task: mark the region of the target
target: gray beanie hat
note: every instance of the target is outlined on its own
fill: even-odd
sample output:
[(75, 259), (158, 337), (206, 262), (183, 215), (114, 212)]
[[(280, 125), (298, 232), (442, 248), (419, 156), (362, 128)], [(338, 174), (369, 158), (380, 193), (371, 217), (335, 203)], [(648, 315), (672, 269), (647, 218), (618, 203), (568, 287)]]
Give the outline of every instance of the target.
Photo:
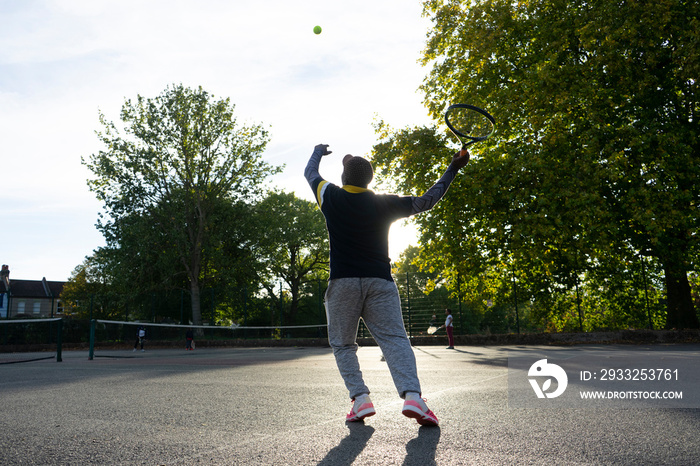
[(344, 170), (341, 176), (341, 180), (344, 185), (351, 185), (359, 187), (366, 188), (373, 179), (373, 169), (370, 162), (363, 158), (350, 155), (346, 155), (343, 161)]

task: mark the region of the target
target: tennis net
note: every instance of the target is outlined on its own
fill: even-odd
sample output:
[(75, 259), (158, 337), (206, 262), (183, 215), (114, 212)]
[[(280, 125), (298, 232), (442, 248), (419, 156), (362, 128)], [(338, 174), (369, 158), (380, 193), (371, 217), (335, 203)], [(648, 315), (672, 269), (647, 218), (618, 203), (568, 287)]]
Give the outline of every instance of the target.
[(9, 364), (21, 362), (27, 362), (55, 358), (57, 362), (61, 362), (63, 322), (61, 318), (40, 318), (36, 319), (6, 319), (0, 320), (0, 364)]
[[(145, 350), (149, 348), (187, 348), (188, 330), (195, 343), (196, 348), (246, 345), (255, 340), (259, 345), (261, 340), (269, 343), (287, 340), (310, 340), (327, 339), (326, 324), (289, 326), (227, 326), (193, 325), (105, 320), (97, 320), (92, 321), (90, 331), (90, 360), (98, 350)], [(143, 330), (143, 337), (139, 334)]]

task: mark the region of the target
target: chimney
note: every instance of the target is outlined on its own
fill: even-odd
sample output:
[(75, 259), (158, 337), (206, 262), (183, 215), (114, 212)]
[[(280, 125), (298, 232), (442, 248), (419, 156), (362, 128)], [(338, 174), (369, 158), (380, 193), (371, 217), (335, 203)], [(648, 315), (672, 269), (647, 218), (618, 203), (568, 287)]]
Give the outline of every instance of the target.
[(9, 279), (9, 273), (10, 273), (8, 265), (4, 264), (3, 266), (2, 264), (2, 268), (0, 271), (0, 279), (5, 285), (5, 289), (9, 289), (10, 280)]

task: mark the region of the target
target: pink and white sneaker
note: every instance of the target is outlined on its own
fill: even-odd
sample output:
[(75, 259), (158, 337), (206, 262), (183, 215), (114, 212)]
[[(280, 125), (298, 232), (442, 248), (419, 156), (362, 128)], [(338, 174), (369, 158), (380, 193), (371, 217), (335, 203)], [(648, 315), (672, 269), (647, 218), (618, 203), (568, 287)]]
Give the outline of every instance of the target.
[(376, 414), (375, 409), (368, 395), (363, 395), (356, 397), (353, 401), (353, 407), (351, 411), (347, 414), (346, 419), (347, 422), (353, 422), (362, 421), (364, 418), (372, 416)]
[(424, 400), (418, 397), (405, 400), (402, 411), (402, 414), (407, 417), (416, 419), (419, 424), (425, 426), (438, 426), (439, 422), (436, 416), (427, 406)]

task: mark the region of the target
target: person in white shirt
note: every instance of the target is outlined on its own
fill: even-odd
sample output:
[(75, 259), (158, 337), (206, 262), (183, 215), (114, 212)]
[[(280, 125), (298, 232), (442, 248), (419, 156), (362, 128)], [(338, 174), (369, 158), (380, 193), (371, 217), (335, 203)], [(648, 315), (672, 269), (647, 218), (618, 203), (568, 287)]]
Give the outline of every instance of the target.
[(137, 336), (133, 351), (137, 351), (137, 348), (140, 343), (142, 353), (144, 351), (144, 344), (146, 335), (146, 331), (144, 326), (140, 326), (137, 332)]
[(449, 308), (445, 310), (446, 319), (445, 324), (439, 328), (445, 328), (448, 336), (449, 345), (446, 349), (454, 349), (453, 323), (453, 317)]

